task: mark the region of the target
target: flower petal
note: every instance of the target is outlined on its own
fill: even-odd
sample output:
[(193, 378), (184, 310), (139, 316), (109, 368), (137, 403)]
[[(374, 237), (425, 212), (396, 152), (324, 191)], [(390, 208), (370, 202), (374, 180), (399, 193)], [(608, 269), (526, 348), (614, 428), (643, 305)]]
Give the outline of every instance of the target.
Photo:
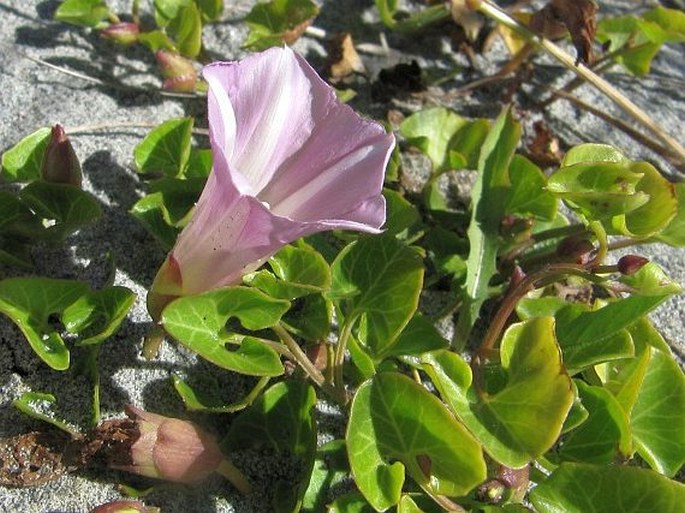
[[(228, 160), (233, 164), (235, 171), (241, 174), (257, 193), (266, 185), (280, 165), (284, 161), (309, 138), (312, 128), (312, 103), (317, 94), (311, 91), (312, 85), (302, 69), (301, 63), (289, 47), (269, 49), (260, 54), (252, 55), (237, 63), (217, 63), (206, 67), (203, 72), (210, 86), (210, 91), (218, 98), (225, 94), (230, 99), (237, 124), (235, 140), (231, 142), (232, 153), (227, 153)], [(216, 137), (217, 144), (223, 144), (222, 138)], [(214, 115), (222, 115), (217, 110)], [(214, 123), (210, 116), (210, 126)]]

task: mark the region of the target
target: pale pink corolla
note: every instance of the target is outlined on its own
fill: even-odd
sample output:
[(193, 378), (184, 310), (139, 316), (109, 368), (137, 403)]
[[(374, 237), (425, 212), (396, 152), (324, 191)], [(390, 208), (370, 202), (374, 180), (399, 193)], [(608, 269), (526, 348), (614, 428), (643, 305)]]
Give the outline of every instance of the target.
[(395, 139), (379, 124), (362, 118), (336, 98), (333, 89), (322, 80), (304, 59), (285, 46), (271, 49), (236, 62), (216, 63), (205, 67), (203, 74), (208, 83), (208, 110), (210, 139), (213, 155), (213, 169), (189, 223), (182, 232), (155, 279), (149, 298), (149, 307), (154, 316), (169, 299), (238, 283), (245, 273), (255, 269), (284, 245), (304, 236), (331, 229), (347, 229), (378, 233), (385, 220), (385, 201), (381, 194), (385, 170)]

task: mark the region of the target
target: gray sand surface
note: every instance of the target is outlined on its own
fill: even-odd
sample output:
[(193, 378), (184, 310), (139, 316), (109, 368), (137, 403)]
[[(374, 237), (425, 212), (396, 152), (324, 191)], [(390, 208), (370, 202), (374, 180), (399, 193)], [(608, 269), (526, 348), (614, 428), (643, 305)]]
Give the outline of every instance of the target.
[[(40, 127), (61, 123), (69, 130), (79, 130), (71, 139), (84, 168), (85, 187), (102, 202), (104, 218), (68, 240), (66, 248), (37, 251), (38, 274), (87, 280), (96, 286), (105, 282), (109, 270), (106, 254), (110, 252), (117, 265), (116, 283), (133, 289), (139, 298), (118, 334), (104, 344), (101, 358), (102, 410), (104, 418), (120, 416), (126, 402), (172, 416), (188, 417), (168, 378), (175, 373), (211, 372), (210, 367), (179, 346), (164, 344), (159, 359), (149, 363), (140, 356), (140, 340), (150, 326), (144, 303), (145, 291), (164, 255), (156, 243), (127, 212), (144, 190), (132, 169), (132, 150), (149, 129), (126, 127), (104, 131), (97, 125), (136, 124), (151, 126), (176, 116), (197, 115), (199, 125), (204, 126), (204, 98), (180, 99), (160, 95), (153, 56), (142, 47), (121, 51), (87, 30), (51, 21), (57, 1), (0, 0), (0, 152)], [(88, 385), (70, 374), (47, 371), (9, 320), (0, 316), (0, 438), (35, 429), (40, 425), (17, 411), (10, 402), (26, 390), (45, 391), (58, 389), (69, 392), (70, 403), (61, 405), (65, 417), (77, 419), (86, 412)], [(267, 512), (269, 484), (289, 472), (287, 465), (247, 451), (235, 459), (256, 484), (257, 494), (245, 499), (218, 476), (197, 487), (171, 486), (154, 491), (145, 501), (167, 512)], [(655, 60), (651, 75), (638, 81), (617, 69), (606, 76), (683, 144), (685, 137), (682, 127), (685, 116), (684, 50), (682, 46), (665, 48)], [(37, 489), (0, 489), (0, 511), (80, 513), (109, 500), (122, 498), (115, 486), (119, 473), (95, 470), (83, 475), (70, 475)], [(556, 102), (545, 120), (566, 145), (588, 141), (609, 143), (625, 150), (632, 159), (645, 158), (673, 173), (660, 158), (610, 126), (564, 102)], [(360, 42), (379, 44), (377, 16), (371, 0), (326, 1), (316, 25), (332, 33), (344, 27), (354, 32)], [(239, 46), (248, 32), (242, 19), (254, 3), (248, 0), (228, 1), (222, 21), (206, 29), (205, 44), (212, 59), (233, 60), (246, 54)], [(423, 66), (445, 69), (455, 65), (466, 66), (467, 61), (447, 48), (438, 58), (421, 56), (422, 41), (389, 56), (369, 58), (369, 72), (414, 58)], [(665, 303), (653, 317), (658, 326), (680, 354), (685, 346), (685, 299), (682, 295)], [(639, 251), (662, 265), (675, 280), (685, 284), (685, 253), (663, 246), (649, 246)], [(450, 105), (469, 116), (495, 116), (501, 105), (477, 96), (454, 99)], [(497, 47), (479, 59), (480, 72), (471, 71), (468, 81), (496, 71), (506, 57)], [(319, 67), (325, 56), (321, 42), (305, 36), (295, 47)], [(249, 379), (226, 379), (226, 401), (239, 399), (248, 390)], [(636, 6), (650, 6), (656, 2), (615, 0), (600, 3), (609, 12), (623, 12)], [(578, 91), (585, 101), (616, 113), (604, 98), (586, 85)], [(564, 83), (569, 76), (550, 60), (541, 59), (551, 82)], [(63, 73), (28, 59), (28, 55), (101, 81), (95, 82)], [(377, 110), (363, 96), (354, 105), (374, 115)], [(222, 430), (215, 417), (195, 416), (211, 429)], [(119, 13), (128, 10), (130, 1), (107, 2)], [(3, 268), (1, 277), (11, 275), (12, 269)], [(140, 2), (145, 10), (152, 2)], [(388, 37), (392, 48), (397, 38)]]

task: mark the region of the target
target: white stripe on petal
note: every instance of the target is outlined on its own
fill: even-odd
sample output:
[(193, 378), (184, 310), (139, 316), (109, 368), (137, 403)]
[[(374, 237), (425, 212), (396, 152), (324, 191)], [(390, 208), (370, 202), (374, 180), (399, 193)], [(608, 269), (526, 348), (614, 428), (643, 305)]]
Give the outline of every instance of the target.
[[(208, 94), (214, 101), (219, 110), (218, 116), (211, 116), (214, 118), (210, 124), (210, 131), (215, 125), (215, 123), (219, 125), (221, 132), (220, 140), (215, 140), (216, 144), (219, 144), (228, 161), (230, 162), (233, 154), (236, 137), (237, 127), (235, 113), (232, 104), (225, 87), (221, 83), (220, 79), (209, 68), (204, 74), (204, 78), (209, 83), (209, 89)], [(214, 137), (219, 136), (214, 129)], [(210, 116), (212, 114), (210, 109)]]

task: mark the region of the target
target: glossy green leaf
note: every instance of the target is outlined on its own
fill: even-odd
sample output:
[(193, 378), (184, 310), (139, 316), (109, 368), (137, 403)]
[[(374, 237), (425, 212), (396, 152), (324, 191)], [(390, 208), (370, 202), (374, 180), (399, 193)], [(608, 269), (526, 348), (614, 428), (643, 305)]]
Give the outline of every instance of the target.
[(199, 295), (182, 297), (173, 301), (163, 310), (161, 323), (165, 331), (187, 347), (209, 361), (223, 368), (250, 375), (261, 376), (273, 376), (282, 374), (283, 369), (278, 353), (260, 340), (249, 336), (244, 337), (230, 332), (226, 329), (227, 320), (237, 318), (245, 329), (252, 330), (264, 329), (275, 325), (290, 306), (289, 302), (272, 298), (257, 290), (243, 287), (229, 287), (212, 291)]
[(175, 51), (176, 53), (177, 49), (175, 43), (166, 33), (160, 30), (156, 30), (152, 31), (139, 33), (139, 42), (143, 44), (153, 52), (156, 52), (161, 49)]
[(400, 124), (400, 133), (411, 144), (418, 148), (430, 158), (435, 172), (450, 168), (449, 161), (449, 150), (450, 140), (463, 128), (470, 122), (453, 111), (442, 107), (420, 110), (407, 118)]
[(343, 440), (334, 440), (325, 444), (318, 449), (310, 481), (302, 502), (302, 513), (317, 513), (325, 511), (333, 490), (342, 484), (349, 474), (349, 464), (347, 458), (346, 447)]
[(223, 11), (223, 0), (195, 0), (198, 7), (204, 19), (209, 21), (213, 21), (218, 20), (221, 15)]
[(195, 411), (203, 411), (217, 413), (233, 413), (244, 409), (251, 405), (269, 382), (270, 377), (262, 377), (248, 394), (243, 398), (236, 402), (228, 402), (222, 397), (221, 390), (216, 380), (206, 375), (199, 376), (202, 380), (201, 387), (194, 387), (176, 375), (172, 375), (172, 384), (188, 410)]
[(53, 326), (54, 316), (60, 317), (64, 311), (80, 297), (90, 291), (84, 282), (43, 278), (8, 278), (0, 282), (0, 312), (8, 316), (20, 329), (37, 355), (54, 370), (65, 370), (69, 367), (70, 355), (61, 334), (58, 326)]
[(334, 500), (326, 511), (328, 513), (375, 513), (376, 510), (371, 506), (359, 492), (352, 492), (339, 496)]
[(33, 262), (30, 247), (26, 244), (22, 242), (4, 237), (0, 237), (0, 263), (10, 266), (14, 266), (29, 270), (33, 268)]
[(652, 59), (658, 52), (662, 44), (670, 42), (685, 42), (685, 15), (681, 10), (658, 7), (644, 13), (642, 17), (628, 15), (602, 19), (598, 24), (597, 39), (604, 44), (608, 44), (608, 48), (616, 60), (632, 73), (641, 76), (649, 73)]
[(187, 57), (193, 58), (197, 57), (200, 52), (202, 45), (202, 17), (200, 11), (195, 3), (191, 2), (186, 6), (182, 7), (174, 18), (168, 23), (167, 28), (175, 42), (179, 53)]
[(154, 0), (155, 15), (155, 19), (159, 27), (164, 27), (173, 19), (177, 17), (180, 10), (189, 5), (195, 0)]
[(560, 168), (549, 177), (548, 184), (548, 190), (563, 200), (581, 214), (590, 220), (607, 220), (613, 216), (622, 215), (646, 204), (649, 200), (649, 194), (638, 190), (638, 184), (645, 175), (640, 167), (624, 161), (620, 162), (584, 162)]
[(40, 217), (38, 216), (14, 194), (4, 191), (0, 191), (0, 234), (6, 237), (17, 237), (22, 239), (39, 238), (45, 228), (42, 223)]
[(421, 258), (415, 249), (406, 246), (390, 235), (362, 238), (343, 249), (332, 265), (332, 283), (329, 299), (342, 301), (346, 322), (354, 322), (360, 320), (359, 339), (372, 355), (381, 354), (392, 346), (413, 315), (417, 307), (423, 279), (423, 266)]
[(634, 347), (630, 336), (626, 329), (665, 300), (668, 296), (660, 295), (658, 296), (633, 296), (610, 303), (603, 307), (592, 311), (580, 304), (570, 304), (560, 310), (556, 316), (557, 325), (556, 332), (564, 357), (564, 363), (571, 374), (598, 363), (634, 356)]
[(406, 470), (413, 480), (430, 494), (453, 496), (464, 495), (485, 478), (486, 468), (480, 447), (465, 428), (457, 422), (441, 402), (420, 385), (405, 376), (394, 373), (380, 373), (359, 387), (352, 403), (346, 437), (350, 464), (356, 484), (365, 497), (376, 510), (382, 511), (399, 502)]
[(44, 127), (23, 138), (21, 141), (11, 148), (3, 152), (1, 157), (2, 167), (2, 177), (9, 182), (28, 182), (39, 178), (43, 157), (51, 132), (50, 128)]
[(102, 213), (98, 200), (90, 194), (76, 187), (66, 184), (34, 181), (22, 189), (19, 195), (20, 199), (33, 210), (36, 214), (44, 219), (45, 229), (40, 237), (53, 242), (62, 242), (66, 237), (100, 217)]
[(311, 294), (327, 291), (331, 284), (331, 273), (330, 268), (324, 257), (310, 246), (303, 244), (296, 245), (286, 245), (268, 260), (268, 264), (271, 268), (272, 272), (264, 270), (249, 274), (243, 277), (244, 283), (260, 289), (275, 298), (291, 300)]
[(470, 245), (467, 267), (466, 282), (462, 292), (464, 303), (460, 309), (455, 338), (458, 347), (466, 344), (471, 330), (480, 312), (480, 308), (489, 295), (489, 284), (497, 269), (496, 261), (499, 243), (499, 231), (501, 220), (505, 211), (505, 203), (510, 185), (508, 169), (516, 147), (520, 139), (521, 127), (514, 119), (510, 110), (506, 109), (498, 117), (483, 144), (478, 165), (479, 175), (471, 193), (472, 203), (472, 214), (467, 233)]
[(327, 300), (320, 294), (311, 294), (293, 301), (292, 307), (283, 317), (282, 322), (289, 330), (305, 340), (314, 342), (324, 340), (329, 334), (331, 330), (332, 315), (333, 309), (331, 302)]
[(186, 178), (207, 178), (211, 172), (212, 166), (212, 153), (211, 149), (207, 149), (191, 148), (186, 168), (183, 173)]
[(646, 162), (635, 162), (630, 169), (643, 175), (636, 187), (637, 194), (646, 194), (650, 198), (645, 204), (631, 210), (625, 214), (614, 217), (611, 221), (613, 229), (623, 235), (640, 238), (645, 238), (655, 235), (668, 226), (672, 219), (676, 216), (678, 209), (678, 202), (674, 185), (664, 178), (655, 167)]
[(290, 44), (299, 36), (298, 29), (303, 29), (319, 12), (319, 7), (310, 0), (274, 0), (264, 3), (257, 3), (246, 17), (245, 21), (250, 30), (247, 38), (244, 43), (244, 47), (254, 50), (262, 50), (272, 46), (277, 46), (285, 43)]
[(619, 277), (619, 281), (630, 287), (632, 293), (647, 296), (667, 296), (680, 293), (682, 289), (679, 284), (668, 277), (658, 264), (654, 262), (649, 262), (633, 274)]
[(67, 331), (79, 335), (78, 345), (96, 344), (106, 339), (116, 332), (135, 300), (135, 294), (128, 288), (117, 286), (89, 292), (83, 295), (65, 309), (62, 315), (62, 321)]
[(176, 177), (182, 174), (188, 162), (191, 149), (190, 145), (193, 125), (193, 118), (179, 118), (166, 121), (151, 131), (134, 149), (134, 160), (138, 172), (145, 174), (159, 174), (172, 177)]
[(165, 215), (164, 198), (163, 193), (153, 193), (143, 197), (134, 204), (130, 212), (161, 245), (163, 249), (170, 250), (173, 246), (180, 230), (167, 222), (168, 216)]
[(274, 488), (273, 511), (287, 513), (300, 510), (314, 465), (317, 439), (316, 424), (312, 415), (316, 400), (316, 395), (311, 385), (300, 381), (291, 380), (273, 385), (249, 408), (233, 421), (224, 445), (231, 449), (241, 449), (252, 446), (267, 446), (280, 453), (285, 453), (298, 459), (300, 467), (295, 486), (291, 481), (278, 483)]
[(54, 19), (56, 20), (83, 26), (97, 28), (101, 28), (106, 24), (102, 23), (108, 18), (110, 12), (105, 2), (101, 0), (66, 0), (59, 5), (54, 14)]
[(540, 168), (524, 157), (519, 155), (514, 155), (509, 168), (509, 173), (512, 185), (507, 197), (506, 213), (522, 216), (530, 216), (551, 221), (555, 216), (558, 209), (558, 200), (546, 189), (547, 179)]
[[(631, 412), (631, 424), (634, 441), (637, 451), (653, 469), (670, 477), (674, 476), (685, 463), (685, 389), (685, 378), (682, 370), (669, 351), (665, 352), (648, 345), (645, 350), (650, 354), (649, 362), (636, 400)], [(634, 332), (634, 336), (640, 337), (645, 332)]]
[(685, 182), (673, 183), (677, 205), (677, 211), (675, 216), (670, 222), (660, 233), (656, 234), (656, 238), (672, 246), (679, 247), (685, 246)]
[(561, 431), (564, 420), (574, 400), (571, 381), (562, 365), (560, 351), (554, 336), (554, 322), (552, 318), (544, 317), (513, 325), (506, 332), (501, 344), (502, 369), (506, 372), (506, 382), (503, 388), (492, 394), (482, 393), (480, 398), (473, 388), (471, 371), (468, 365), (456, 354), (444, 351), (426, 354), (422, 358), (423, 365), (444, 400), (482, 444), (484, 448), (495, 460), (509, 467), (518, 468), (545, 453), (556, 441)]
[(398, 235), (414, 226), (420, 221), (421, 217), (417, 208), (398, 192), (390, 189), (384, 189), (383, 194), (386, 200), (386, 208), (387, 214), (386, 221), (383, 227), (386, 233)]
[(568, 433), (564, 438), (563, 443), (555, 454), (561, 461), (571, 461), (600, 464), (608, 464), (619, 458), (625, 459), (632, 454), (631, 433), (627, 415), (615, 397), (608, 391), (601, 387), (587, 385), (581, 381), (576, 381), (582, 403), (589, 413), (588, 418), (578, 427)]
[(55, 409), (57, 401), (53, 395), (45, 393), (35, 392), (26, 392), (12, 402), (13, 406), (25, 414), (40, 421), (46, 422), (73, 436), (79, 436), (79, 430), (74, 426), (57, 416)]
[(568, 167), (578, 163), (597, 162), (623, 162), (628, 160), (624, 153), (611, 145), (594, 143), (585, 143), (573, 147), (566, 153), (561, 163), (561, 167)]
[(150, 184), (150, 190), (152, 195), (157, 194), (161, 194), (161, 213), (166, 223), (171, 226), (176, 227), (183, 227), (189, 220), (191, 216), (191, 211), (201, 194), (207, 180), (203, 177), (183, 179), (173, 178), (163, 178), (156, 180)]
[(682, 506), (685, 499), (685, 485), (670, 480), (652, 471), (635, 467), (615, 465), (610, 466), (573, 463), (564, 463), (553, 472), (549, 479), (539, 485), (530, 493), (530, 498), (538, 513), (602, 513), (618, 511), (625, 513), (677, 513), (682, 510)]
[(445, 349), (449, 346), (449, 342), (443, 337), (433, 323), (421, 314), (417, 313), (412, 318), (400, 335), (395, 344), (391, 346), (384, 356), (409, 355), (418, 356), (426, 352)]

